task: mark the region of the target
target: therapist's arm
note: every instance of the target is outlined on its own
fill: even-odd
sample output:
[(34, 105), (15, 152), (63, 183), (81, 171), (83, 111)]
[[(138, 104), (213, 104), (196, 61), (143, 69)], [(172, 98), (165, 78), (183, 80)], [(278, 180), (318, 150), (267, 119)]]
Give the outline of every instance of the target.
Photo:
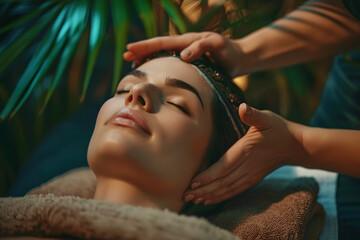
[(302, 144), (305, 151), (305, 158), (294, 161), (293, 164), (303, 166), (309, 168), (318, 168), (337, 172), (358, 177), (360, 177), (360, 130), (327, 129), (308, 127), (303, 127), (302, 134)]
[(253, 186), (259, 182), (267, 175), (276, 169), (284, 165), (295, 165), (310, 168), (329, 170), (357, 177), (360, 177), (360, 130), (326, 129), (309, 127), (289, 121), (274, 113), (269, 111), (261, 111), (246, 105), (242, 104), (239, 109), (239, 114), (242, 121), (250, 127), (246, 135), (241, 138), (213, 165), (193, 178), (191, 184), (191, 189), (184, 194), (185, 201), (189, 201), (193, 200), (199, 202), (199, 198), (206, 204), (212, 204), (221, 202), (234, 196)]
[(350, 12), (346, 9), (341, 0), (313, 0), (306, 3), (286, 16), (274, 22), (270, 25), (255, 32), (237, 41), (246, 59), (243, 64), (243, 71), (251, 72), (260, 70), (271, 69), (289, 65), (297, 64), (330, 56), (359, 47), (360, 39), (360, 22), (352, 16)]
[(182, 58), (186, 61), (192, 61), (196, 59), (206, 52), (227, 70), (230, 75), (234, 76), (255, 71), (266, 70), (300, 63), (334, 55), (358, 47), (360, 42), (360, 22), (346, 9), (341, 0), (313, 0), (307, 2), (297, 9), (292, 11), (286, 16), (240, 39), (234, 40), (223, 37), (216, 33), (211, 32), (189, 33), (177, 36), (159, 37), (129, 44), (127, 47), (128, 51), (124, 55), (124, 59), (128, 61), (139, 59), (153, 52), (161, 50), (182, 50)]

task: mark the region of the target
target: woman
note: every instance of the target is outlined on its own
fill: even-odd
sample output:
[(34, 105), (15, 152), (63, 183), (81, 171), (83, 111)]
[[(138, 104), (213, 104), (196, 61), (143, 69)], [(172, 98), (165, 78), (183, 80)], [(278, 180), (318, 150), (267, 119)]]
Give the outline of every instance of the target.
[[(85, 178), (68, 174), (43, 186), (22, 198), (0, 199), (0, 236), (71, 236), (90, 239), (235, 239), (234, 235), (246, 239), (255, 236), (276, 236), (280, 239), (286, 239), (296, 234), (296, 239), (303, 239), (307, 232), (314, 236), (306, 239), (316, 239), (320, 233), (323, 225), (323, 210), (316, 202), (317, 183), (312, 179), (302, 180), (297, 185), (292, 183), (281, 187), (279, 182), (273, 182), (230, 202), (231, 212), (225, 206), (214, 214), (212, 206), (191, 208), (192, 203), (186, 204), (183, 195), (187, 189), (194, 175), (207, 168), (212, 164), (233, 144), (246, 133), (246, 128), (238, 116), (237, 108), (242, 101), (240, 90), (220, 70), (203, 60), (188, 64), (173, 56), (166, 56), (148, 61), (138, 67), (122, 79), (114, 96), (104, 103), (99, 112), (92, 137), (88, 149), (88, 162), (97, 179), (86, 169)], [(199, 219), (149, 208), (168, 210), (177, 213), (206, 216), (214, 224), (232, 232), (227, 232)], [(93, 189), (96, 183), (96, 192), (89, 191), (85, 195), (82, 188)], [(311, 219), (313, 228), (306, 227)], [(195, 203), (200, 203), (203, 199), (195, 199)], [(128, 207), (128, 205), (138, 206), (147, 208)], [(56, 180), (58, 185), (53, 187)]]
[[(202, 61), (193, 64), (186, 63), (175, 57), (162, 57), (146, 62), (131, 72), (120, 81), (116, 94), (103, 104), (99, 112), (93, 134), (88, 149), (88, 161), (98, 180), (95, 199), (126, 204), (151, 207), (180, 212), (184, 204), (183, 195), (188, 187), (193, 176), (202, 169), (206, 168), (215, 161), (240, 137), (245, 134), (245, 128), (234, 111), (240, 102), (240, 98), (232, 99), (233, 103), (223, 94), (233, 89), (238, 97), (240, 90), (230, 81), (222, 81), (225, 76), (221, 72), (216, 72)], [(223, 91), (216, 90), (221, 85)], [(219, 78), (217, 84), (215, 78)], [(229, 83), (226, 87), (223, 83)]]

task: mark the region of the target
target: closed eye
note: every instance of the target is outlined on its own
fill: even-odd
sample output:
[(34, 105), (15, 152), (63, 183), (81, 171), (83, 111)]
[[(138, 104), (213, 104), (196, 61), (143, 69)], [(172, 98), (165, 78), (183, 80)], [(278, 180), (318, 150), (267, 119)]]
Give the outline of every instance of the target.
[(115, 93), (118, 95), (125, 93), (128, 93), (130, 91), (126, 90), (119, 90)]
[(176, 107), (180, 110), (187, 115), (190, 115), (189, 111), (185, 108), (184, 107), (169, 101), (167, 101), (165, 102)]

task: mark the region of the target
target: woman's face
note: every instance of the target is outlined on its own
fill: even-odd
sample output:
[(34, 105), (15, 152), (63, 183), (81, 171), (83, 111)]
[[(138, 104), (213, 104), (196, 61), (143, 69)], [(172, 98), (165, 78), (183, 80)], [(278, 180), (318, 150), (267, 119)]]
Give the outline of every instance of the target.
[(192, 177), (198, 170), (205, 155), (212, 131), (212, 104), (213, 94), (210, 87), (193, 66), (173, 57), (164, 57), (149, 61), (130, 73), (120, 81), (116, 95), (105, 102), (99, 112), (94, 132), (89, 145), (88, 154), (89, 164), (98, 178), (105, 177), (115, 178), (121, 180), (129, 181), (150, 192), (169, 194), (176, 188), (180, 198), (187, 187)]

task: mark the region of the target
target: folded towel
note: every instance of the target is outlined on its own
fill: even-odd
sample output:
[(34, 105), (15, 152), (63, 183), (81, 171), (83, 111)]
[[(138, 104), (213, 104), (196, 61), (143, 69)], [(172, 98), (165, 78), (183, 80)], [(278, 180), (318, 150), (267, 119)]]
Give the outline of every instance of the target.
[(318, 186), (313, 178), (298, 178), (298, 179), (290, 181), (276, 179), (263, 181), (257, 186), (227, 201), (217, 213), (209, 217), (209, 221), (218, 226), (228, 230), (243, 239), (317, 239), (321, 233), (324, 223), (325, 214), (320, 204), (315, 202), (318, 190)]
[(70, 236), (88, 239), (98, 238), (103, 239), (239, 239), (291, 239), (317, 239), (321, 232), (324, 222), (324, 212), (321, 206), (315, 202), (318, 189), (317, 184), (313, 178), (300, 178), (289, 182), (278, 180), (264, 180), (257, 186), (227, 201), (206, 220), (196, 217), (191, 217), (154, 209), (114, 204), (91, 199), (95, 194), (96, 180), (95, 176), (90, 169), (79, 169), (70, 172), (56, 178), (29, 192), (30, 195), (20, 198), (6, 198), (0, 199), (0, 236), (17, 236), (21, 235), (34, 236)]

